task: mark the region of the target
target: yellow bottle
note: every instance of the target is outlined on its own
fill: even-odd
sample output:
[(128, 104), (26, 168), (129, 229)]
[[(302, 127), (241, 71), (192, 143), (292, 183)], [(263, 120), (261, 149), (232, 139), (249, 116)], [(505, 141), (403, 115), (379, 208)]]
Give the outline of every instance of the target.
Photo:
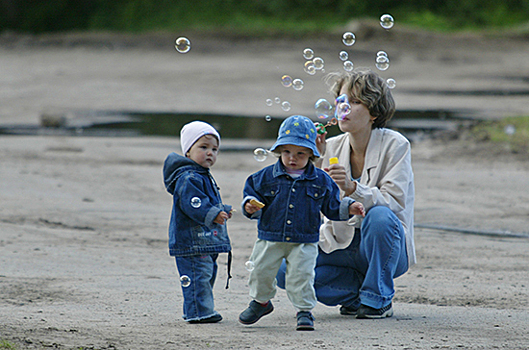
[(339, 162), (337, 157), (333, 157), (329, 159), (329, 165), (336, 164), (340, 163)]

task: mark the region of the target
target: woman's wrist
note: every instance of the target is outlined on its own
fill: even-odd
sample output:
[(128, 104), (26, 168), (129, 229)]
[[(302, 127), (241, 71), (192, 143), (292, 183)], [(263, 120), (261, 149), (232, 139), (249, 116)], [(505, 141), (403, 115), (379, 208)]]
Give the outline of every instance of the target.
[(356, 181), (354, 181), (353, 180), (352, 185), (349, 189), (345, 191), (345, 196), (348, 197), (349, 197), (356, 191), (357, 185)]

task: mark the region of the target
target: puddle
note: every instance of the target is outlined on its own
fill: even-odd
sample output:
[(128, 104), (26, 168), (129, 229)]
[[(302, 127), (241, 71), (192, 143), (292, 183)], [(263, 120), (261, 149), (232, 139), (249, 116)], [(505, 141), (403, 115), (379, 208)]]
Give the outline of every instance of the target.
[[(52, 125), (47, 127), (39, 126), (9, 125), (0, 127), (0, 135), (17, 135), (90, 136), (130, 137), (141, 136), (178, 136), (182, 126), (194, 120), (201, 120), (212, 124), (221, 134), (223, 138), (236, 139), (275, 139), (280, 125), (283, 119), (273, 118), (269, 121), (261, 118), (242, 116), (202, 114), (148, 113), (121, 112), (75, 112), (67, 116), (57, 115), (57, 124), (48, 123), (49, 115), (43, 125)], [(427, 111), (401, 110), (396, 112), (388, 127), (398, 130), (412, 140), (418, 133), (422, 135), (437, 131), (451, 131), (456, 130), (461, 126), (475, 121), (475, 113), (468, 111), (431, 110)], [(338, 127), (328, 127), (329, 137), (340, 133)]]

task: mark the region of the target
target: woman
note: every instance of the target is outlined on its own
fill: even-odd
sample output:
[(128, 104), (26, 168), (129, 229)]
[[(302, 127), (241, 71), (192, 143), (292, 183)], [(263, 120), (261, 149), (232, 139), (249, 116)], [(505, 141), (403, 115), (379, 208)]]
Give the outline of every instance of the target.
[[(398, 132), (384, 128), (395, 112), (395, 104), (390, 90), (383, 79), (375, 73), (366, 69), (357, 69), (351, 72), (331, 76), (333, 83), (330, 90), (338, 97), (338, 102), (348, 101), (351, 111), (337, 122), (343, 134), (326, 140), (326, 132), (317, 138), (317, 147), (322, 156), (315, 164), (324, 168), (338, 185), (342, 195), (363, 203), (366, 211), (365, 218), (355, 216), (348, 221), (340, 222), (331, 221), (325, 218), (320, 230), (319, 252), (316, 265), (314, 286), (318, 300), (328, 306), (341, 305), (340, 311), (341, 315), (352, 315), (358, 318), (382, 318), (393, 316), (392, 300), (394, 295), (394, 279), (405, 273), (416, 261), (413, 234), (414, 185), (409, 141)], [(284, 275), (281, 268), (277, 280), (280, 287), (284, 286)], [(328, 165), (331, 157), (338, 157), (339, 164)]]

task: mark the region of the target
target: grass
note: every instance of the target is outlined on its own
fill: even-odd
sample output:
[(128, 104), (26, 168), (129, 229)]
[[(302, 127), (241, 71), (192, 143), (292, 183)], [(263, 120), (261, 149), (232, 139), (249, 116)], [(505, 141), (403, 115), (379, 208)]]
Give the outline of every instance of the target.
[(16, 346), (6, 340), (0, 340), (0, 349), (4, 350), (2, 349), (16, 350)]
[(509, 117), (496, 121), (489, 121), (478, 124), (472, 128), (470, 134), (476, 140), (482, 142), (489, 142), (517, 154), (527, 154), (529, 151), (529, 116), (519, 116), (515, 117)]

